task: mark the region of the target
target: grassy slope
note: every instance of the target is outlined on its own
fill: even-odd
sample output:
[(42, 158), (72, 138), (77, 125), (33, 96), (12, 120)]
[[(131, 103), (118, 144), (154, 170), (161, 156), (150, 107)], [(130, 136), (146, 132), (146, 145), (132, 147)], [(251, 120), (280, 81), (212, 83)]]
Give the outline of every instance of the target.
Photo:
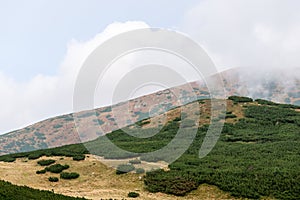
[[(220, 139), (214, 149), (208, 156), (203, 159), (199, 159), (197, 155), (207, 129), (206, 125), (200, 128), (195, 140), (187, 152), (179, 159), (168, 167), (172, 170), (168, 172), (162, 171), (158, 171), (146, 174), (145, 181), (147, 189), (154, 192), (161, 192), (179, 195), (183, 195), (196, 188), (201, 184), (206, 183), (216, 185), (222, 189), (231, 192), (233, 195), (246, 197), (257, 198), (261, 196), (272, 196), (282, 199), (295, 199), (300, 198), (299, 194), (300, 188), (299, 162), (300, 142), (300, 114), (294, 110), (292, 106), (263, 103), (265, 105), (259, 105), (253, 102), (243, 103), (235, 103), (230, 101), (229, 104), (233, 105), (231, 113), (238, 115), (235, 111), (244, 110), (246, 118), (242, 119), (228, 119), (224, 129)], [(118, 158), (140, 155), (139, 153), (151, 151), (159, 149), (168, 143), (176, 133), (180, 121), (174, 120), (164, 127), (160, 133), (148, 139), (138, 139), (127, 135), (120, 130), (108, 135), (112, 142), (126, 150), (135, 152), (137, 153), (132, 155), (122, 154), (118, 154)], [(3, 160), (13, 157), (20, 157), (34, 154), (39, 155), (67, 155), (71, 156), (75, 154), (87, 153), (85, 147), (88, 146), (93, 153), (110, 158), (114, 157), (115, 153), (106, 148), (107, 143), (100, 139), (81, 145), (74, 145), (28, 153), (11, 155), (0, 157)], [(163, 154), (161, 158), (151, 158), (150, 160), (159, 160), (164, 158)], [(150, 158), (142, 157), (142, 159), (149, 160)], [(147, 128), (143, 131), (149, 131)]]

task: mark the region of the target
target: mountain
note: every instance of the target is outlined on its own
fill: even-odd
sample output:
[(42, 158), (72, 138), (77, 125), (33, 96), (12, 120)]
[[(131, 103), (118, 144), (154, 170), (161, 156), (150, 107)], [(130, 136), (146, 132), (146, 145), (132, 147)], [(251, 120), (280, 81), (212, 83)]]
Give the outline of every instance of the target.
[[(154, 116), (198, 99), (206, 99), (210, 98), (210, 94), (204, 82), (198, 81), (160, 91), (111, 106), (55, 117), (9, 133), (0, 136), (0, 155), (18, 152), (22, 152), (55, 147), (83, 142), (92, 140), (102, 135), (127, 126), (152, 116)], [(281, 103), (300, 105), (300, 80), (293, 76), (285, 76), (281, 72), (273, 73), (263, 73), (251, 72), (240, 69), (238, 70), (235, 69), (222, 72), (211, 77), (220, 77), (224, 85), (224, 93), (227, 97), (232, 95), (247, 96), (257, 99), (261, 98)], [(76, 129), (80, 126), (80, 134)]]
[[(214, 122), (218, 124), (224, 121), (224, 127), (216, 144), (210, 153), (204, 157), (199, 157), (199, 150), (207, 137), (212, 114), (211, 107), (213, 100), (198, 100), (171, 110), (158, 116), (143, 120), (136, 123), (142, 128), (131, 125), (124, 129), (117, 130), (84, 143), (34, 151), (0, 156), (0, 167), (1, 178), (16, 183), (29, 185), (38, 189), (53, 190), (66, 195), (76, 195), (81, 194), (92, 199), (106, 198), (111, 194), (113, 198), (120, 199), (125, 198), (130, 191), (134, 191), (140, 194), (142, 199), (230, 199), (239, 198), (262, 199), (299, 199), (300, 183), (300, 167), (299, 163), (300, 141), (300, 107), (288, 104), (281, 104), (261, 99), (254, 101), (249, 97), (230, 96), (226, 102), (226, 110)], [(48, 170), (42, 175), (36, 174), (36, 170), (43, 170), (42, 166), (37, 165), (39, 161), (52, 158), (56, 164), (69, 165), (68, 172), (78, 172), (81, 177), (70, 181), (61, 179), (55, 184), (48, 181), (48, 176), (56, 176), (53, 172)], [(189, 131), (194, 129), (198, 131), (186, 150), (173, 162), (169, 162), (169, 158), (178, 153), (179, 149), (190, 139)], [(173, 139), (179, 135), (179, 129), (184, 133), (175, 146), (170, 147), (169, 152), (154, 154), (150, 153), (158, 151), (174, 141)], [(139, 135), (152, 134), (158, 127), (160, 131), (150, 137), (135, 137), (128, 134), (128, 130), (137, 130)], [(199, 129), (196, 123), (185, 123), (186, 116), (190, 118), (199, 117)], [(123, 150), (111, 149), (110, 141)], [(165, 123), (161, 126), (160, 121), (165, 113), (167, 117)], [(138, 174), (138, 168), (142, 168), (149, 172)], [(209, 193), (210, 197), (202, 198), (203, 193)], [(125, 165), (127, 170), (122, 171), (120, 167)], [(199, 192), (204, 187), (209, 191)], [(219, 188), (210, 193), (212, 187)], [(118, 167), (116, 171), (108, 166)], [(159, 167), (152, 171), (153, 166)], [(219, 189), (224, 192), (219, 193)], [(183, 198), (174, 196), (184, 196)], [(196, 112), (198, 108), (200, 112)], [(129, 171), (133, 173), (125, 173)]]

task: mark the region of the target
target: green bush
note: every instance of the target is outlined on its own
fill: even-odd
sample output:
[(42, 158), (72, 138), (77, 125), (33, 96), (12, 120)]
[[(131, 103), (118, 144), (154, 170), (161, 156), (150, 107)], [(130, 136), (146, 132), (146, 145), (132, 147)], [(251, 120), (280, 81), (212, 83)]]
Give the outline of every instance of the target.
[(133, 192), (129, 192), (128, 195), (128, 197), (132, 198), (136, 198), (140, 196), (139, 193)]
[(47, 179), (51, 182), (58, 182), (60, 180), (56, 177), (50, 177)]
[(36, 171), (36, 174), (45, 174), (46, 172), (45, 168), (44, 170), (40, 170)]
[(130, 160), (129, 163), (132, 164), (141, 164), (141, 161), (138, 159), (133, 159), (135, 160)]
[(43, 155), (42, 154), (36, 153), (31, 153), (33, 154), (29, 154), (28, 159), (30, 160), (34, 160), (39, 158)]
[(73, 155), (73, 160), (76, 161), (86, 160), (85, 159), (85, 155), (75, 155), (74, 157)]
[(136, 171), (137, 174), (141, 174), (145, 173), (145, 170), (142, 168), (137, 168)]
[(7, 162), (13, 162), (17, 159), (9, 156), (5, 156), (7, 157), (2, 157), (0, 160), (0, 161)]
[(253, 102), (253, 99), (248, 97), (235, 96), (231, 96), (227, 99), (231, 100), (236, 103), (251, 102)]
[(41, 160), (37, 162), (39, 165), (43, 166), (47, 166), (52, 164), (55, 163), (55, 160), (50, 159), (48, 160)]
[(45, 170), (53, 173), (60, 173), (64, 170), (69, 168), (69, 165), (66, 165), (56, 164), (54, 165), (49, 166), (51, 167), (46, 167)]
[(60, 178), (63, 179), (75, 179), (79, 177), (80, 175), (78, 173), (74, 172), (69, 173), (67, 172), (63, 172), (61, 173), (60, 174)]
[(116, 172), (117, 175), (128, 173), (136, 169), (135, 168), (132, 164), (122, 164), (118, 166)]

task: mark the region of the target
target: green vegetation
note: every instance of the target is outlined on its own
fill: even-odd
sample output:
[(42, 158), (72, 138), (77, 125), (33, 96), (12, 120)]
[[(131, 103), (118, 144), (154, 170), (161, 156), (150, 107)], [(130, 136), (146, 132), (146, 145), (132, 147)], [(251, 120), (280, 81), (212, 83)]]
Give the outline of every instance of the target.
[(50, 177), (47, 179), (51, 182), (58, 182), (60, 180), (56, 177)]
[(44, 169), (42, 170), (40, 170), (36, 171), (36, 174), (45, 174), (46, 172), (46, 170)]
[[(205, 125), (199, 128), (196, 136), (189, 148), (179, 159), (169, 165), (170, 171), (159, 170), (151, 172), (147, 172), (144, 180), (146, 188), (152, 192), (160, 192), (182, 196), (193, 190), (204, 183), (218, 186), (221, 190), (230, 192), (233, 196), (258, 199), (263, 196), (270, 196), (279, 199), (300, 199), (300, 162), (300, 113), (294, 110), (295, 106), (257, 101), (258, 106), (250, 103), (244, 109), (245, 118), (237, 120), (235, 124), (225, 123), (221, 136), (213, 150), (205, 158), (199, 159), (199, 151), (209, 126)], [(94, 154), (108, 158), (131, 158), (138, 157), (142, 160), (151, 161), (168, 160), (168, 154), (155, 156), (151, 154), (146, 157), (141, 153), (157, 151), (168, 144), (176, 136), (181, 120), (177, 119), (166, 124), (160, 132), (149, 138), (140, 138), (134, 137), (121, 130), (115, 131), (107, 135), (108, 139), (120, 148), (133, 153), (111, 149), (105, 136), (84, 144), (78, 144), (26, 153), (13, 154), (0, 157), (1, 161), (10, 160), (21, 157), (49, 156), (67, 156), (71, 157), (81, 154), (88, 154), (86, 147)], [(116, 171), (120, 174), (134, 170), (133, 165), (123, 165)], [(241, 97), (230, 97), (236, 103), (243, 102), (252, 102), (252, 99)], [(141, 134), (153, 133), (154, 128), (138, 129)], [(183, 134), (191, 127), (182, 130)], [(229, 111), (226, 115), (233, 115)], [(184, 137), (181, 142), (186, 142)]]
[(139, 193), (133, 192), (129, 192), (128, 195), (128, 197), (132, 198), (136, 198), (140, 196)]
[(69, 165), (54, 164), (56, 165), (52, 165), (50, 166), (45, 168), (45, 170), (53, 173), (60, 173), (64, 170), (69, 168)]
[(83, 199), (85, 198), (81, 198), (69, 197), (58, 194), (54, 194), (54, 193), (49, 191), (45, 191), (29, 188), (30, 187), (12, 185), (11, 183), (3, 181), (0, 181), (0, 199), (3, 200), (29, 200), (27, 199), (34, 200), (48, 199), (55, 200), (68, 200)]
[(60, 174), (60, 178), (63, 179), (75, 179), (79, 177), (80, 175), (77, 173), (73, 172), (69, 173), (67, 172), (63, 172), (61, 173)]
[(141, 161), (138, 159), (133, 159), (135, 160), (130, 160), (129, 163), (132, 164), (141, 164)]
[(142, 168), (137, 168), (136, 170), (136, 174), (141, 174), (145, 173), (145, 170)]
[(82, 155), (77, 155), (73, 156), (73, 160), (76, 161), (86, 160), (85, 159), (85, 155), (81, 154)]
[(289, 104), (284, 104), (274, 103), (274, 102), (262, 99), (256, 99), (255, 101), (260, 104), (262, 105), (266, 105), (277, 106), (283, 108), (289, 108), (296, 109), (300, 109), (300, 106)]
[(133, 165), (129, 164), (122, 164), (118, 166), (116, 172), (117, 175), (128, 173), (135, 170), (135, 167)]
[(234, 96), (230, 96), (228, 99), (233, 101), (235, 103), (242, 103), (249, 102), (253, 102), (253, 99), (248, 97)]
[(41, 160), (37, 162), (39, 165), (44, 166), (48, 166), (56, 162), (55, 161), (55, 160), (50, 159), (48, 160)]

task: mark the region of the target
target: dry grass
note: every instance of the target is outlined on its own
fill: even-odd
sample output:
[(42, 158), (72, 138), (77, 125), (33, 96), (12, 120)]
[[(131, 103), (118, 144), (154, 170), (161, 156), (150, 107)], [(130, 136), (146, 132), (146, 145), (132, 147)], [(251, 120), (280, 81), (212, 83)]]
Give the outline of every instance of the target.
[[(85, 161), (73, 161), (72, 158), (67, 158), (55, 157), (45, 157), (38, 159), (53, 159), (57, 160), (57, 163), (70, 165), (70, 169), (65, 170), (71, 172), (77, 172), (81, 175), (78, 179), (72, 180), (61, 180), (55, 184), (48, 181), (48, 177), (53, 176), (59, 177), (59, 175), (47, 173), (38, 176), (35, 172), (44, 168), (37, 164), (37, 160), (18, 159), (13, 163), (8, 163), (0, 162), (0, 173), (1, 179), (5, 180), (17, 185), (25, 185), (33, 188), (53, 191), (64, 195), (84, 197), (90, 199), (107, 199), (111, 198), (116, 199), (120, 199), (127, 198), (127, 194), (131, 191), (139, 192), (140, 196), (138, 199), (151, 200), (156, 200), (160, 199), (169, 200), (181, 200), (218, 199), (234, 199), (233, 197), (214, 186), (202, 185), (196, 190), (184, 197), (177, 197), (170, 195), (159, 193), (155, 193), (155, 194), (145, 191), (143, 181), (139, 175), (132, 173), (121, 175), (116, 175), (114, 169), (108, 167), (100, 162), (98, 158), (90, 155)], [(157, 165), (163, 167), (164, 163), (156, 164)], [(150, 163), (142, 163), (142, 165), (147, 165)]]

